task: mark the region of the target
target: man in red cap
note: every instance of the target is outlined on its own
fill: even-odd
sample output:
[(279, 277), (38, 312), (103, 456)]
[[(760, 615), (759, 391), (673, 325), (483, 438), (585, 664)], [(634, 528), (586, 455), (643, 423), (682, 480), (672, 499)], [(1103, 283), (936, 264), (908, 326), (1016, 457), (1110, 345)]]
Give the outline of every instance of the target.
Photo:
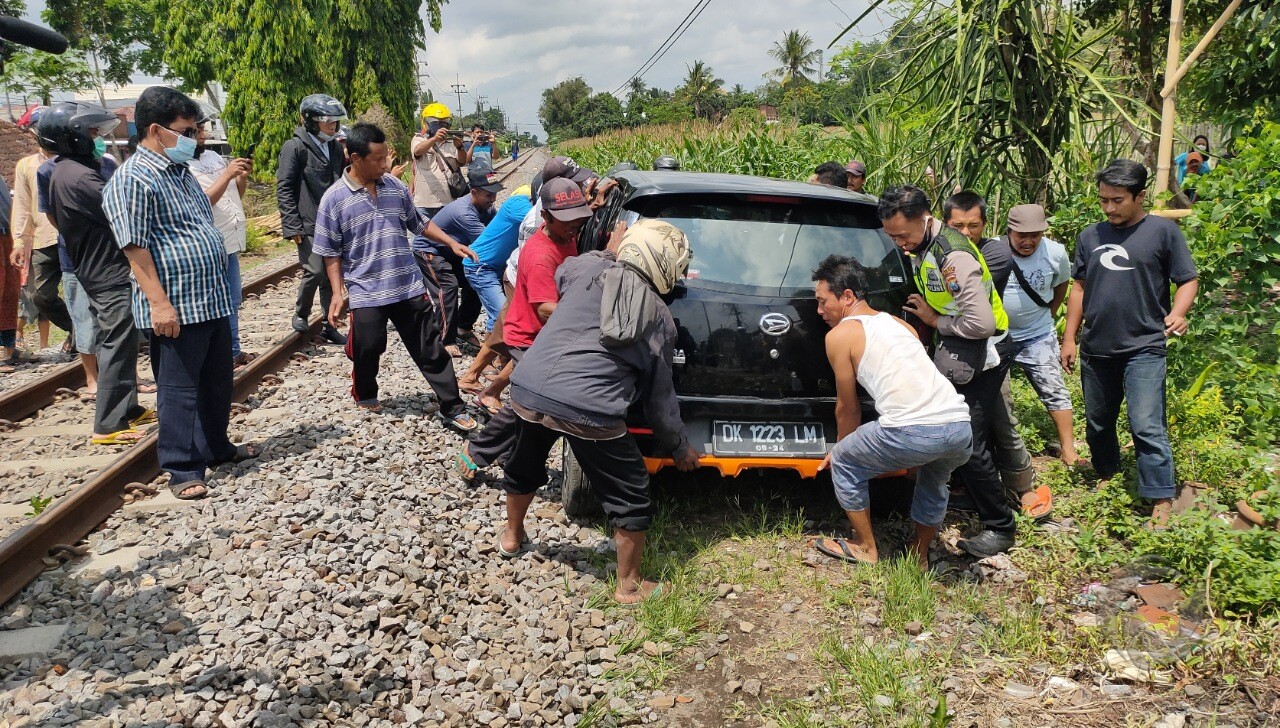
[[(578, 254), (578, 235), (593, 213), (581, 187), (570, 178), (556, 177), (545, 182), (539, 192), (543, 226), (530, 237), (521, 251), (515, 285), (506, 314), (503, 331), (504, 341), (516, 366), (554, 311), (560, 298), (555, 279), (556, 270), (565, 260)], [(469, 481), (477, 470), (493, 464), (514, 445), (516, 417), (509, 406), (505, 405), (458, 454), (457, 474)]]
[(849, 190), (857, 192), (865, 192), (866, 169), (865, 164), (861, 161), (854, 159), (849, 162), (845, 167), (848, 177), (847, 186)]

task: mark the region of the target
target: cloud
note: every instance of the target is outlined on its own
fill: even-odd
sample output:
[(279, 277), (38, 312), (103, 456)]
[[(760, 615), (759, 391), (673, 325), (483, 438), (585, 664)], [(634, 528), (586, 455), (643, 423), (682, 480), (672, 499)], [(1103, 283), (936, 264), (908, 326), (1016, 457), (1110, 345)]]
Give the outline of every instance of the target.
[[(692, 0), (663, 3), (621, 1), (587, 4), (565, 0), (548, 0), (538, 3), (495, 0), (483, 4), (456, 0), (444, 6), (441, 33), (427, 33), (427, 50), (420, 56), (427, 62), (428, 84), (440, 99), (456, 110), (458, 98), (450, 89), (457, 79), (468, 89), (461, 99), (464, 112), (474, 111), (478, 95), (487, 96), (486, 105), (499, 104), (522, 129), (532, 125), (543, 135), (537, 116), (542, 90), (579, 74), (596, 91), (610, 92), (626, 82), (677, 26), (693, 5)], [(850, 20), (865, 11), (867, 0), (794, 0), (788, 3), (744, 3), (739, 0), (712, 0), (693, 26), (643, 78), (649, 85), (670, 89), (678, 85), (685, 75), (687, 62), (705, 60), (729, 88), (738, 83), (751, 90), (763, 82), (763, 75), (777, 66), (767, 53), (788, 29), (798, 29), (811, 35), (817, 48), (824, 48)], [(870, 16), (847, 40), (879, 34), (889, 21), (883, 14)]]

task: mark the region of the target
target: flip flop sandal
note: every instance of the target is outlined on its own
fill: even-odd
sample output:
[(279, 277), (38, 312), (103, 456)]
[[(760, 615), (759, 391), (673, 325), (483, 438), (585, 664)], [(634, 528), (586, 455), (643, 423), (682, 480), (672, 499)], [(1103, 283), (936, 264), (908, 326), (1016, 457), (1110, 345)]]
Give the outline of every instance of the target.
[(615, 601), (618, 607), (625, 609), (636, 609), (645, 603), (655, 599), (660, 598), (663, 594), (666, 583), (661, 581), (649, 595), (636, 602), (624, 603)]
[(500, 399), (497, 405), (492, 405), (484, 402), (482, 397), (477, 399), (477, 404), (484, 408), (490, 415), (496, 415), (501, 412), (503, 405)]
[(158, 418), (157, 413), (154, 409), (146, 408), (142, 414), (130, 421), (131, 426), (138, 427), (156, 423)]
[[(209, 496), (209, 491), (205, 483), (199, 480), (194, 480), (176, 484), (170, 483), (169, 488), (173, 496), (180, 500), (196, 500), (205, 498)], [(200, 488), (199, 492), (185, 494), (183, 492), (196, 487)]]
[(260, 457), (264, 451), (260, 446), (251, 443), (247, 444), (236, 445), (235, 453), (228, 459), (228, 462), (237, 463)]
[(527, 533), (525, 537), (520, 543), (519, 547), (514, 551), (508, 551), (502, 547), (502, 541), (506, 532), (505, 527), (499, 534), (497, 541), (497, 550), (501, 557), (505, 559), (512, 559), (518, 557), (530, 543)]
[(137, 385), (137, 390), (139, 394), (145, 394), (156, 393), (158, 390), (157, 386), (153, 383), (151, 384), (141, 384)]
[(16, 368), (8, 364), (0, 364), (0, 373), (7, 374), (15, 373), (17, 371)]
[(477, 380), (470, 382), (465, 382), (461, 378), (458, 382), (459, 390), (468, 394), (477, 395), (484, 391), (485, 385)]
[(1038, 522), (1046, 520), (1053, 514), (1053, 497), (1049, 486), (1041, 485), (1027, 495), (1033, 495), (1034, 499), (1029, 504), (1025, 501), (1020, 499), (1022, 513), (1028, 517)]
[(470, 484), (474, 479), (480, 468), (465, 451), (461, 450), (455, 453), (455, 461), (454, 474), (458, 476), (464, 483)]
[(383, 408), (379, 401), (375, 400), (364, 400), (356, 402), (356, 406), (361, 409), (368, 411), (372, 413), (377, 413), (381, 412)]
[(438, 414), (437, 417), (441, 424), (462, 434), (466, 434), (474, 432), (480, 428), (479, 422), (471, 415), (464, 411), (451, 417), (443, 414)]
[(454, 345), (449, 345), (445, 347), (447, 353), (453, 358), (460, 358), (462, 355), (460, 348)]
[(94, 434), (90, 440), (93, 445), (111, 446), (122, 445), (133, 445), (142, 440), (145, 434), (133, 429), (125, 429), (113, 433), (102, 435)]
[(79, 399), (83, 402), (96, 402), (96, 392), (84, 392), (79, 395)]
[[(836, 559), (850, 563), (870, 565), (873, 563), (857, 557), (850, 548), (846, 539), (842, 538), (823, 538), (815, 541), (814, 546), (820, 553)], [(840, 547), (840, 551), (838, 552), (824, 545), (824, 541), (830, 541)]]

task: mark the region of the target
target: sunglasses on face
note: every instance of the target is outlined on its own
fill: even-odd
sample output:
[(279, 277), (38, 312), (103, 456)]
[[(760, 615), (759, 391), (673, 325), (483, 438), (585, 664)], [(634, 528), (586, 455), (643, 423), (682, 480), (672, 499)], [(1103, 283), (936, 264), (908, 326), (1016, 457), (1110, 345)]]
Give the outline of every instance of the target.
[(162, 128), (178, 136), (182, 136), (193, 139), (197, 137), (199, 130), (199, 126), (193, 126), (183, 130), (177, 130), (167, 127), (162, 126)]

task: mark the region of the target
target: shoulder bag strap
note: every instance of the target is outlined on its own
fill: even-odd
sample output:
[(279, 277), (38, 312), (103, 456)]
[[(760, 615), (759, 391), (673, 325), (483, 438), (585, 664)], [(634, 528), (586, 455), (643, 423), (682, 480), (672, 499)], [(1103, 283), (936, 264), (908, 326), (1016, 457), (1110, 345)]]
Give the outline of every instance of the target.
[[(1029, 284), (1019, 266), (1016, 262), (1016, 258), (1010, 259), (1010, 267), (1019, 285), (1027, 296), (1038, 306), (1044, 308), (1050, 308), (1050, 304), (1043, 299)], [(1009, 242), (1007, 236), (1001, 238), (1007, 243)]]

